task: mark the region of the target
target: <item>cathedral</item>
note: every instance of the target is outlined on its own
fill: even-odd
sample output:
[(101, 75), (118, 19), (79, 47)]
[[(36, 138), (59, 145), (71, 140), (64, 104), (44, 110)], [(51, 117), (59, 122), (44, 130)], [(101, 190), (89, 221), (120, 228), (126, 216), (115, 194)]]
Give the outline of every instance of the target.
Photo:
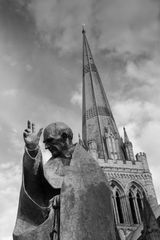
[(92, 55), (86, 35), (85, 28), (82, 32), (83, 36), (83, 88), (82, 92), (83, 96), (82, 113), (82, 140), (84, 145), (103, 169), (110, 186), (112, 193), (112, 200), (115, 219), (116, 224), (121, 240), (138, 240), (143, 239), (152, 240), (156, 240), (160, 239), (160, 232), (159, 228), (160, 212), (153, 184), (152, 177), (148, 164), (146, 153), (142, 152), (134, 154), (132, 143), (125, 128), (123, 139), (120, 135), (110, 106), (99, 74)]

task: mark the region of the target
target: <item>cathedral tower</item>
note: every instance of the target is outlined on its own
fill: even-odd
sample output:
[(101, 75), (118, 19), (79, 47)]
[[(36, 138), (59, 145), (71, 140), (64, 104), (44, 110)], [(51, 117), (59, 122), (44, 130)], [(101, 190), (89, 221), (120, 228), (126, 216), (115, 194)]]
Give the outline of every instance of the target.
[(136, 228), (142, 224), (142, 218), (141, 214), (143, 205), (143, 193), (145, 193), (150, 204), (154, 212), (158, 206), (151, 174), (148, 166), (146, 154), (144, 153), (139, 153), (134, 156), (133, 146), (124, 127), (124, 139), (121, 138), (115, 121), (99, 74), (92, 55), (86, 35), (85, 28), (82, 32), (83, 36), (83, 94), (82, 117), (82, 139), (87, 149), (97, 161), (103, 169), (108, 180), (112, 191), (112, 199), (116, 224), (122, 239), (126, 239), (128, 235), (132, 233)]

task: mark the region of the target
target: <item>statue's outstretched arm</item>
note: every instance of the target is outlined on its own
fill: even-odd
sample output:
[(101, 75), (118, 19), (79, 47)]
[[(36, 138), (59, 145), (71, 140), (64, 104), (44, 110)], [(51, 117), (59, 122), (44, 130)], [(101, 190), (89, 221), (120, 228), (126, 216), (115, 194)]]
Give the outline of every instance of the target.
[[(46, 196), (45, 192), (46, 186), (46, 181), (43, 173), (42, 156), (41, 151), (39, 146), (39, 142), (42, 131), (42, 129), (39, 130), (38, 133), (35, 133), (35, 125), (28, 120), (27, 127), (23, 133), (25, 145), (25, 150), (23, 158), (23, 177), (21, 190), (19, 200), (19, 204), (17, 218), (15, 228), (14, 227), (13, 239), (17, 240), (21, 240), (23, 239), (27, 240), (34, 239), (45, 239), (44, 236), (39, 237), (39, 231), (43, 231), (43, 224), (49, 216), (49, 207), (50, 203), (49, 201), (51, 197)], [(50, 224), (50, 220), (48, 219), (48, 223)], [(46, 234), (45, 230), (43, 234)]]
[(24, 138), (25, 146), (25, 151), (23, 159), (23, 186), (22, 186), (31, 199), (41, 206), (48, 206), (49, 204), (49, 200), (54, 196), (58, 194), (59, 194), (60, 190), (59, 189), (55, 189), (49, 184), (44, 175), (43, 165), (42, 160), (42, 154), (40, 149), (39, 144), (40, 137), (42, 133), (42, 129), (40, 129), (36, 134), (35, 129), (35, 125), (29, 121), (28, 121), (27, 125), (27, 129), (25, 129), (23, 134)]
[(25, 151), (23, 159), (23, 185), (24, 189), (31, 199), (37, 203), (44, 206), (44, 202), (43, 198), (44, 194), (43, 186), (44, 178), (42, 160), (42, 156), (41, 151), (39, 145), (40, 137), (42, 133), (42, 129), (40, 129), (36, 134), (35, 128), (35, 124), (34, 124), (29, 121), (27, 123), (27, 127), (24, 131), (23, 134), (25, 145)]

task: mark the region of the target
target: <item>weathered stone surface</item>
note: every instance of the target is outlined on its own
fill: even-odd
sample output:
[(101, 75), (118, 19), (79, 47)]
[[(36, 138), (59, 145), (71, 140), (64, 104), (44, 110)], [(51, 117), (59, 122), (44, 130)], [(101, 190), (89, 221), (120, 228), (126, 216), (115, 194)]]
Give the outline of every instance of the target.
[(115, 240), (116, 237), (113, 212), (111, 202), (111, 193), (107, 183), (106, 178), (102, 170), (96, 161), (79, 145), (77, 145), (72, 158), (70, 167), (67, 167), (65, 176), (61, 191), (61, 208), (60, 222), (61, 220), (60, 239), (63, 240)]
[[(13, 240), (50, 240), (50, 233), (52, 232), (54, 221), (54, 213), (53, 209), (49, 209), (48, 204), (45, 204), (47, 198), (50, 199), (50, 195), (53, 197), (55, 195), (53, 191), (58, 191), (53, 189), (48, 185), (47, 180), (45, 183), (44, 180), (45, 180), (42, 174), (43, 173), (41, 164), (37, 167), (37, 171), (35, 171), (34, 167), (41, 163), (41, 154), (38, 154), (37, 159), (31, 159), (25, 151), (23, 162), (23, 178), (21, 190), (20, 194), (18, 211), (17, 218), (13, 234)], [(46, 192), (49, 191), (50, 194)]]

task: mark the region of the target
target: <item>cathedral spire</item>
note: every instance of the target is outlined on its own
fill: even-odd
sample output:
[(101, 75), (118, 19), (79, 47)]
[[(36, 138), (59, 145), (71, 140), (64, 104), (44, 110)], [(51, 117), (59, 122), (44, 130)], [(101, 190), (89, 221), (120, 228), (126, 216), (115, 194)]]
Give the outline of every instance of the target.
[[(82, 129), (82, 133), (83, 141), (84, 141), (86, 145), (92, 145), (92, 140), (96, 143), (97, 137), (99, 146), (100, 154), (104, 156), (103, 142), (102, 135), (98, 113), (98, 110), (96, 100), (94, 85), (93, 72), (97, 72), (97, 71), (91, 52), (86, 36), (86, 32), (83, 25), (82, 31), (83, 37), (83, 118), (82, 125), (83, 123)], [(95, 119), (92, 122), (92, 129), (88, 129), (87, 123), (87, 119), (91, 118), (90, 117)], [(93, 114), (93, 117), (89, 116)], [(85, 79), (89, 78), (88, 79), (88, 80)]]
[[(116, 159), (120, 158), (121, 152), (120, 148), (121, 142), (118, 130), (107, 98), (104, 89), (96, 66), (92, 55), (88, 41), (86, 36), (86, 32), (83, 25), (82, 31), (83, 37), (83, 96), (82, 119), (82, 137), (85, 144), (89, 147), (90, 143), (92, 147), (92, 142), (97, 145), (98, 158), (106, 158), (104, 159), (112, 158)], [(113, 139), (112, 144), (111, 143), (113, 149), (108, 149), (110, 144), (106, 138), (110, 137), (110, 133)], [(110, 152), (115, 153), (115, 154), (111, 154)], [(117, 156), (112, 156), (116, 154)]]

